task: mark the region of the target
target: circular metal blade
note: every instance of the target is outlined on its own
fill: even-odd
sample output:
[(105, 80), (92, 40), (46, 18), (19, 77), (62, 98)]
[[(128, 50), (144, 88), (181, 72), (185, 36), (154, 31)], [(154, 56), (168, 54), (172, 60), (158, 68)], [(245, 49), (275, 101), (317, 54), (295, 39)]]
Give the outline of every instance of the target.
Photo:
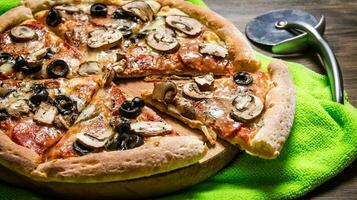
[(306, 12), (299, 10), (291, 10), (285, 9), (283, 10), (276, 10), (266, 13), (255, 18), (247, 24), (245, 32), (248, 38), (252, 41), (258, 44), (262, 45), (273, 46), (276, 44), (285, 40), (296, 36), (297, 35), (287, 30), (280, 29), (280, 30), (275, 27), (275, 23), (282, 21), (301, 21), (309, 24), (315, 27), (317, 25), (318, 21), (314, 16)]

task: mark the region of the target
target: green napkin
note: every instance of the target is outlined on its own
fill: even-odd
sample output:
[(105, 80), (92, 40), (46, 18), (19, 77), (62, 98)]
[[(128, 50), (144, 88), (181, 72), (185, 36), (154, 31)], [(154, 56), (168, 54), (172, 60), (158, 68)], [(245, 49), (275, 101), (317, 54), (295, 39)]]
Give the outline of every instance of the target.
[[(331, 99), (329, 84), (326, 76), (320, 75), (299, 64), (293, 63), (287, 63), (293, 76), (297, 92), (297, 107), (293, 129), (279, 157), (274, 160), (264, 160), (242, 153), (230, 165), (213, 177), (197, 185), (182, 191), (163, 197), (163, 199), (289, 199), (301, 196), (312, 190), (337, 174), (350, 164), (357, 156), (357, 110), (346, 101), (345, 105), (334, 103)], [(46, 198), (27, 190), (17, 188), (8, 184), (0, 182), (0, 199), (11, 199), (42, 200)], [(11, 2), (7, 0), (0, 0), (0, 14), (13, 5), (17, 2)], [(273, 59), (257, 53), (258, 58), (262, 61), (264, 69)], [(193, 0), (200, 5), (205, 5), (201, 0)]]

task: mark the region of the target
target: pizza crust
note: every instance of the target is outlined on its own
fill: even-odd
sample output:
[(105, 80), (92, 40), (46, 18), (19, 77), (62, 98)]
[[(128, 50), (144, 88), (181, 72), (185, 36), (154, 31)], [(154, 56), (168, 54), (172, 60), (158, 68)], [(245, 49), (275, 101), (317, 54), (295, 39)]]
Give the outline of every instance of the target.
[(0, 164), (18, 173), (23, 175), (28, 176), (32, 170), (34, 170), (41, 161), (41, 157), (38, 154), (31, 150), (25, 147), (19, 145), (13, 142), (6, 134), (1, 131), (0, 132)]
[(247, 152), (251, 154), (256, 155), (263, 158), (270, 159), (276, 158), (279, 155), (283, 145), (288, 137), (293, 123), (296, 104), (295, 89), (291, 75), (286, 64), (281, 61), (273, 61), (268, 67), (268, 71), (275, 86), (268, 93), (266, 97), (265, 106), (266, 110), (261, 119), (262, 124), (263, 124), (255, 136), (251, 141), (250, 148)]
[(32, 19), (33, 17), (31, 10), (28, 8), (23, 6), (19, 6), (12, 9), (0, 16), (0, 33), (1, 33), (10, 28), (19, 24), (24, 21), (28, 19)]
[(204, 143), (194, 136), (185, 136), (171, 137), (169, 136), (150, 140), (140, 147), (131, 150), (106, 152), (89, 154), (85, 156), (56, 160), (44, 163), (39, 165), (32, 175), (35, 180), (49, 182), (75, 182), (86, 183), (119, 181), (149, 176), (170, 171), (197, 163), (207, 152), (207, 148)]

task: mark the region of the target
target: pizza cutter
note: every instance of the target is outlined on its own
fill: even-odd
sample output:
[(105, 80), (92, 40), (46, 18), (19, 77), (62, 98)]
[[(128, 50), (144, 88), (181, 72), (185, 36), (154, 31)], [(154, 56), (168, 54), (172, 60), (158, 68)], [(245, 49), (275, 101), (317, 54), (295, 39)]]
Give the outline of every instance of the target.
[(264, 14), (255, 18), (247, 24), (245, 32), (248, 38), (253, 42), (276, 54), (286, 55), (294, 53), (301, 53), (309, 47), (313, 47), (319, 54), (320, 59), (323, 61), (325, 71), (326, 71), (330, 83), (333, 100), (342, 104), (344, 103), (343, 93), (344, 93), (342, 73), (337, 60), (333, 52), (327, 42), (323, 39), (322, 35), (324, 34), (326, 22), (324, 16), (321, 16), (320, 20), (318, 20), (312, 15), (306, 12), (299, 10), (293, 10), (285, 9), (283, 10), (275, 10)]

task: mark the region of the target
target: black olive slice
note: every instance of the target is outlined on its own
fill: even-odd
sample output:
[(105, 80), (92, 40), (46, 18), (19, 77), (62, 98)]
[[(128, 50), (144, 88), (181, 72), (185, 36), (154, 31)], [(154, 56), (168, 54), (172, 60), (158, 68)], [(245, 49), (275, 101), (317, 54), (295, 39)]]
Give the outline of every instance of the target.
[(35, 85), (31, 86), (31, 90), (32, 89), (36, 92), (47, 89), (46, 85), (42, 84), (33, 84)]
[(50, 63), (47, 68), (47, 73), (50, 78), (57, 78), (64, 77), (68, 74), (69, 70), (69, 66), (68, 65), (64, 60), (59, 59)]
[(7, 53), (6, 53), (2, 52), (4, 53), (0, 53), (0, 63), (4, 63), (8, 61), (13, 60), (13, 58), (11, 54)]
[(91, 6), (90, 11), (92, 17), (105, 17), (107, 14), (108, 10), (106, 5), (101, 3), (96, 3)]
[(141, 107), (137, 106), (134, 106), (133, 102), (131, 101), (125, 101), (121, 106), (119, 109), (119, 113), (122, 114), (120, 115), (126, 118), (133, 119), (139, 116), (141, 112)]
[(40, 62), (36, 63), (27, 63), (27, 65), (23, 66), (21, 70), (23, 72), (26, 74), (31, 74), (39, 72), (42, 68), (42, 63)]
[(14, 70), (20, 72), (20, 71), (25, 73), (26, 74), (31, 74), (39, 72), (42, 68), (42, 63), (40, 62), (32, 63), (28, 63), (25, 59), (25, 58), (21, 56), (17, 56), (15, 59), (15, 61)]
[(78, 141), (74, 142), (72, 146), (74, 151), (79, 155), (84, 155), (89, 153), (93, 151), (93, 149), (91, 149), (85, 146)]
[(136, 97), (132, 99), (133, 105), (137, 107), (144, 107), (145, 104), (143, 99), (139, 97)]
[(1, 121), (5, 120), (9, 118), (9, 115), (5, 109), (0, 109), (0, 121)]
[(43, 89), (41, 90), (39, 90), (34, 93), (30, 98), (30, 102), (34, 105), (36, 106), (40, 105), (41, 102), (46, 102), (49, 98), (49, 92), (48, 94), (47, 90)]
[(250, 85), (253, 81), (253, 77), (247, 72), (241, 71), (243, 72), (237, 72), (234, 76), (233, 78), (236, 83), (236, 84), (241, 85)]
[(126, 26), (124, 26), (120, 28), (119, 29), (122, 34), (124, 38), (129, 38), (133, 33), (130, 27)]
[(15, 63), (14, 67), (15, 71), (21, 71), (22, 68), (26, 65), (27, 65), (27, 62), (24, 57), (20, 56), (17, 56), (15, 59)]
[(129, 133), (131, 128), (130, 126), (130, 122), (129, 121), (125, 121), (121, 123), (116, 127), (116, 131), (120, 134), (125, 133)]
[(68, 96), (63, 95), (59, 95), (55, 97), (55, 101), (54, 102), (56, 106), (61, 114), (66, 115), (70, 114), (76, 111), (76, 103), (69, 98)]
[(120, 150), (126, 150), (135, 148), (140, 146), (144, 144), (143, 138), (141, 136), (134, 134), (128, 134), (124, 133), (124, 134), (119, 135), (119, 144), (117, 148)]
[(50, 26), (55, 27), (59, 25), (62, 21), (60, 13), (57, 9), (52, 8), (49, 12), (46, 18), (46, 23)]

